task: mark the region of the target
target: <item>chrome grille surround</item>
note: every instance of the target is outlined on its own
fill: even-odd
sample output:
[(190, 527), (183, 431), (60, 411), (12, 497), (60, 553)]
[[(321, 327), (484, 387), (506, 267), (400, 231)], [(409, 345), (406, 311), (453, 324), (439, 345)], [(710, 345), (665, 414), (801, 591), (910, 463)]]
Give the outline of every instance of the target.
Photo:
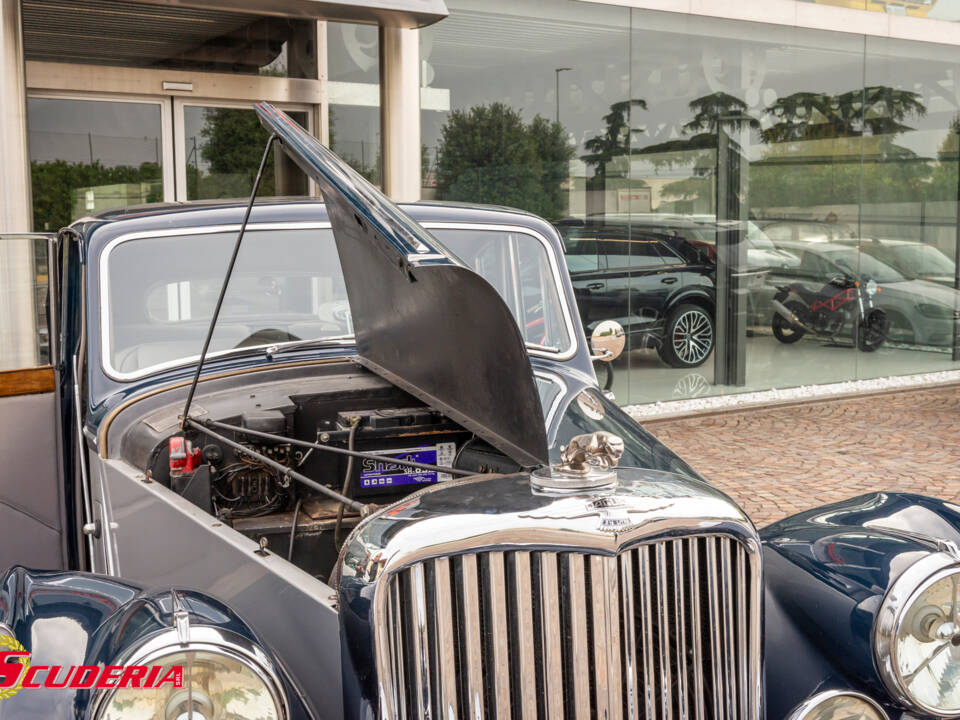
[[(449, 482), (406, 499), (363, 522), (352, 535), (340, 572), (341, 610), (361, 607), (360, 597), (372, 604), (367, 617), (372, 634), (366, 648), (376, 673), (365, 690), (361, 715), (385, 718), (644, 718), (648, 720), (760, 720), (762, 631), (762, 571), (759, 539), (748, 519), (728, 498), (700, 481), (667, 473), (620, 468), (617, 489), (563, 498), (532, 493), (527, 475), (475, 477)], [(358, 633), (346, 626), (344, 644), (358, 646)], [(359, 670), (363, 652), (351, 658)]]

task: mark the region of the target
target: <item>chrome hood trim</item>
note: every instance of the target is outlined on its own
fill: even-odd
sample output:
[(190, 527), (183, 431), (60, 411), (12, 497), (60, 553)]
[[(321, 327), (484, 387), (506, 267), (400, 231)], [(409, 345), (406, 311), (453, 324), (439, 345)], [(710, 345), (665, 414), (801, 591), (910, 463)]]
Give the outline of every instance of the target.
[(531, 487), (529, 474), (498, 476), (482, 475), (450, 481), (421, 491), (366, 518), (355, 530), (346, 544), (340, 567), (341, 578), (373, 583), (386, 574), (427, 558), (488, 550), (531, 549), (559, 547), (613, 555), (639, 542), (694, 534), (723, 533), (736, 536), (753, 551), (759, 552), (759, 535), (746, 514), (728, 497), (706, 483), (688, 477), (649, 469), (617, 468), (618, 482), (613, 489), (572, 495), (537, 494)]

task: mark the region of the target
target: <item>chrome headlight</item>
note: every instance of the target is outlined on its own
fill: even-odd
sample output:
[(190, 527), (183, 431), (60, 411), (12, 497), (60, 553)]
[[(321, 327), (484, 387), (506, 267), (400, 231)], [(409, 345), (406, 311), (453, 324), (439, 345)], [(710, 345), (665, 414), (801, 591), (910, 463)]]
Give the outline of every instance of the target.
[(901, 575), (888, 591), (876, 620), (874, 630), (874, 649), (880, 674), (888, 689), (898, 700), (923, 712), (944, 717), (960, 717), (960, 555), (951, 551), (932, 554), (919, 561)]
[(887, 715), (877, 703), (866, 696), (856, 693), (841, 691), (827, 691), (813, 696), (796, 708), (790, 715), (788, 720), (888, 720)]
[(870, 278), (865, 284), (865, 288), (868, 295), (872, 296), (876, 294), (878, 290), (878, 285), (876, 281)]
[(125, 687), (104, 691), (95, 700), (94, 720), (232, 720), (236, 718), (256, 718), (260, 720), (286, 720), (288, 714), (283, 691), (269, 660), (262, 650), (244, 638), (209, 627), (191, 627), (189, 644), (182, 644), (174, 633), (166, 633), (149, 641), (135, 651), (123, 665), (160, 666), (159, 678), (173, 667), (182, 667), (182, 687), (175, 687), (169, 683), (156, 688)]

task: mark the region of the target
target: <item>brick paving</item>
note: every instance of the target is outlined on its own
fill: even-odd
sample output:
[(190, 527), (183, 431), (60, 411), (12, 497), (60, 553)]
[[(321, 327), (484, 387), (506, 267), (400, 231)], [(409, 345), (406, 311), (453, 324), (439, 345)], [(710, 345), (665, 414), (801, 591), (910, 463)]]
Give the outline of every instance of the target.
[(644, 421), (644, 426), (683, 457), (714, 484), (739, 502), (758, 527), (811, 507), (879, 490), (893, 490), (920, 493), (960, 503), (960, 385), (781, 407), (734, 411), (706, 416)]

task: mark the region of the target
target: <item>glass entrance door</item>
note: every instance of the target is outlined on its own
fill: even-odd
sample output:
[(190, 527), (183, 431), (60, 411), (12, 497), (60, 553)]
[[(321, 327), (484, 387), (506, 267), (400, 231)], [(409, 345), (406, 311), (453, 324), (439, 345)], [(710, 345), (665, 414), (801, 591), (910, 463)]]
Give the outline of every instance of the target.
[[(249, 196), (269, 133), (261, 126), (255, 112), (249, 104), (203, 104), (178, 100), (173, 103), (176, 122), (177, 200), (194, 200), (224, 198), (244, 198)], [(310, 184), (306, 176), (281, 152), (272, 150), (258, 194), (262, 197), (307, 195), (310, 191)], [(284, 107), (294, 120), (310, 131), (310, 113), (306, 107)]]
[(32, 95), (27, 100), (29, 145), (32, 185), (34, 231), (54, 231), (85, 215), (105, 209), (174, 199), (172, 146), (166, 139), (172, 136), (169, 99), (114, 99), (61, 95)]

